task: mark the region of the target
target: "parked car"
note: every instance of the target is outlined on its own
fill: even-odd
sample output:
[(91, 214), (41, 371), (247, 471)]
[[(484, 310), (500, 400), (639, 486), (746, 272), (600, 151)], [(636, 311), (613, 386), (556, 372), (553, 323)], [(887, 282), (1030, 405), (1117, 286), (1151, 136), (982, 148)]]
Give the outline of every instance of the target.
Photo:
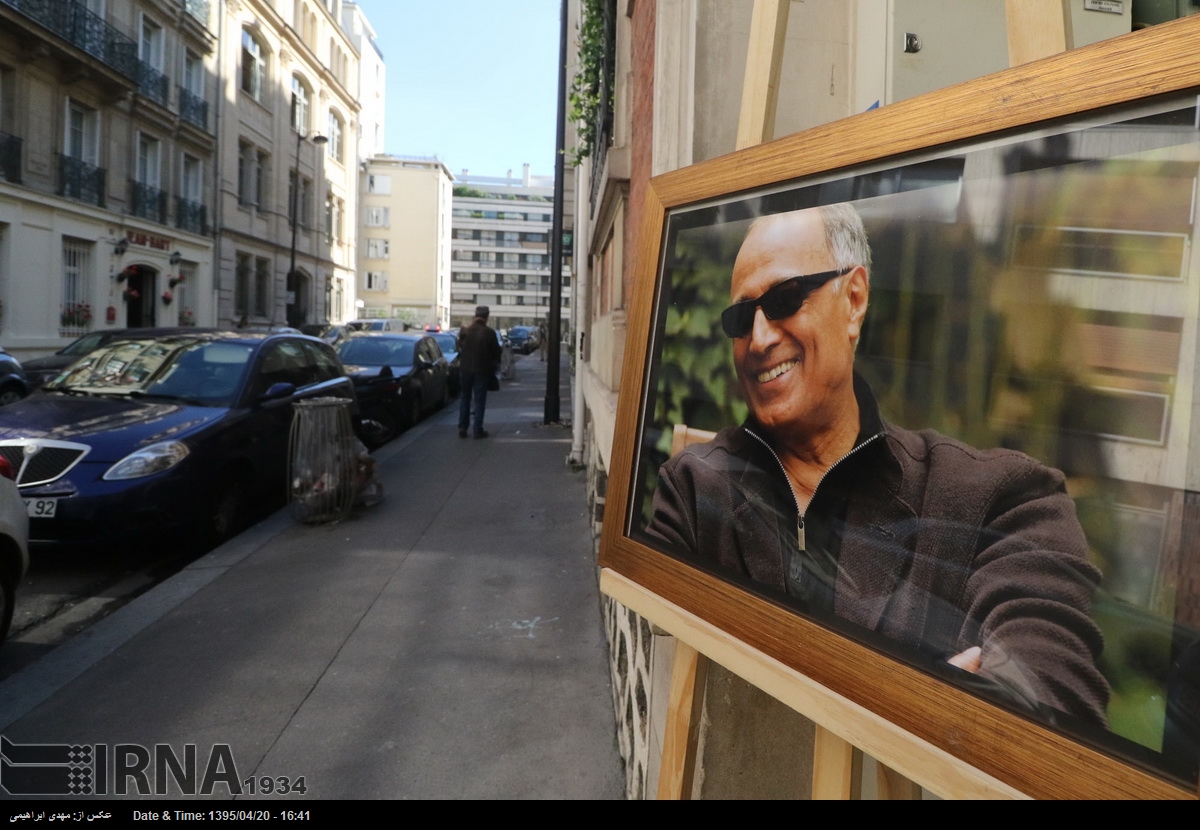
[(392, 318), (377, 318), (351, 321), (345, 324), (346, 328), (352, 332), (389, 332), (402, 333), (408, 330), (409, 326), (401, 320)]
[(190, 327), (161, 327), (159, 328), (130, 328), (112, 329), (91, 332), (77, 339), (53, 355), (31, 359), (24, 362), (24, 369), (31, 389), (36, 389), (54, 378), (64, 369), (93, 351), (118, 340), (133, 337), (156, 337), (172, 334), (206, 332), (214, 329)]
[(14, 481), (15, 469), (0, 457), (0, 604), (0, 643), (6, 638), (13, 616), (16, 590), (29, 566), (28, 545), (28, 533), (29, 521), (26, 506), (19, 494), (18, 489)]
[(92, 352), (29, 398), (0, 410), (0, 454), (16, 471), (16, 481), (30, 511), (30, 544), (106, 546), (190, 536), (216, 542), (234, 533), (250, 507), (281, 503), (286, 493), (290, 425), (296, 400), (331, 395), (354, 401), (353, 387), (328, 343), (299, 334), (214, 332), (122, 340)]
[(0, 406), (11, 404), (27, 396), (31, 390), (26, 374), (20, 362), (0, 346)]
[(508, 329), (507, 337), (514, 351), (521, 354), (528, 354), (539, 346), (539, 332), (535, 327), (525, 326), (515, 326)]
[(461, 361), (459, 355), (458, 336), (452, 332), (444, 331), (430, 331), (428, 327), (426, 331), (437, 343), (447, 362), (449, 374), (448, 378), (450, 397), (458, 396), (460, 389), (460, 373)]
[(365, 332), (351, 335), (338, 346), (338, 354), (347, 372), (353, 379), (364, 423), (363, 438), (370, 447), (378, 446), (395, 437), (400, 431), (417, 423), (424, 412), (444, 406), (450, 398), (449, 366), (433, 336), (415, 333), (404, 334)]

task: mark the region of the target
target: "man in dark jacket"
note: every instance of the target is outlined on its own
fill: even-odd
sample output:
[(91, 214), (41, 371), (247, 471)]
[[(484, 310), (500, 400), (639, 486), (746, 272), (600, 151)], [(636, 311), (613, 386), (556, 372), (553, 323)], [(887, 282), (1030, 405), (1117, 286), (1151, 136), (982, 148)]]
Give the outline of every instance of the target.
[[(496, 333), (486, 325), (491, 309), (481, 305), (476, 308), (474, 321), (460, 333), (459, 342), (461, 396), (460, 404), (459, 437), (467, 437), (469, 427), (473, 426), (473, 436), (477, 439), (488, 437), (483, 425), (489, 383), (495, 378), (502, 352)], [(471, 419), (472, 406), (474, 410), (473, 425)]]
[(733, 304), (722, 314), (722, 327), (733, 342), (735, 368), (751, 415), (746, 424), (721, 431), (713, 441), (689, 448), (662, 466), (648, 533), (669, 549), (724, 568), (784, 593), (809, 614), (837, 616), (978, 674), (1029, 706), (1048, 706), (1103, 725), (1109, 687), (1095, 665), (1103, 640), (1088, 614), (1099, 572), (1086, 560), (1087, 545), (1061, 474), (1022, 454), (1004, 450), (980, 451), (931, 431), (911, 432), (882, 421), (870, 389), (853, 373), (854, 354), (868, 305), (870, 252), (860, 217), (846, 204), (763, 217), (751, 227), (735, 261), (731, 289)]

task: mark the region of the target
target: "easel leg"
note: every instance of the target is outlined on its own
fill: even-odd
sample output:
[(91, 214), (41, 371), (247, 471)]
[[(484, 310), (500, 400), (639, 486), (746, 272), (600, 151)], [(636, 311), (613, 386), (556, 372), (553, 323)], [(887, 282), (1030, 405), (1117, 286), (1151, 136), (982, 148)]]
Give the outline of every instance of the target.
[(662, 759), (658, 782), (657, 798), (661, 800), (684, 800), (690, 798), (694, 779), (699, 726), (708, 659), (680, 640), (676, 640), (668, 707), (666, 718)]

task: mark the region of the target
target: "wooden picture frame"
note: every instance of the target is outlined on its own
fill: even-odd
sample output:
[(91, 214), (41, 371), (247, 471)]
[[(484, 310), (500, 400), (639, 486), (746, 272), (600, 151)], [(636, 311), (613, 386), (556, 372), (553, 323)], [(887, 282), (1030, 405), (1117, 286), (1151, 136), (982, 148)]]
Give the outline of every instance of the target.
[[(1073, 731), (1062, 731), (1027, 717), (798, 614), (770, 598), (656, 549), (633, 532), (636, 478), (649, 382), (655, 365), (654, 336), (659, 327), (665, 241), (670, 217), (705, 204), (750, 198), (841, 176), (950, 154), (959, 148), (1088, 121), (1107, 111), (1200, 94), (1200, 63), (1195, 58), (1195, 45), (1200, 42), (1200, 16), (1137, 32), (871, 111), (654, 178), (647, 190), (628, 317), (628, 334), (599, 563), (609, 574), (608, 584), (633, 585), (724, 636), (779, 664), (1017, 791), (1038, 798), (1197, 798), (1197, 785)], [(1180, 544), (1185, 551), (1197, 540), (1184, 538)]]

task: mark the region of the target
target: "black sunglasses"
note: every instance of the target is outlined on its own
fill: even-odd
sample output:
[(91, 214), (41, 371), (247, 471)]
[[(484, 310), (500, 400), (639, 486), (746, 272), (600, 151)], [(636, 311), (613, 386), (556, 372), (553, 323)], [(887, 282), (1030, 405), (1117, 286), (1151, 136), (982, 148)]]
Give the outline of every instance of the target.
[(774, 321), (788, 318), (797, 312), (812, 293), (831, 280), (849, 273), (854, 267), (792, 277), (775, 284), (756, 299), (737, 302), (725, 309), (721, 315), (722, 328), (728, 337), (735, 338), (747, 336), (753, 328), (756, 309), (761, 306), (767, 319)]

